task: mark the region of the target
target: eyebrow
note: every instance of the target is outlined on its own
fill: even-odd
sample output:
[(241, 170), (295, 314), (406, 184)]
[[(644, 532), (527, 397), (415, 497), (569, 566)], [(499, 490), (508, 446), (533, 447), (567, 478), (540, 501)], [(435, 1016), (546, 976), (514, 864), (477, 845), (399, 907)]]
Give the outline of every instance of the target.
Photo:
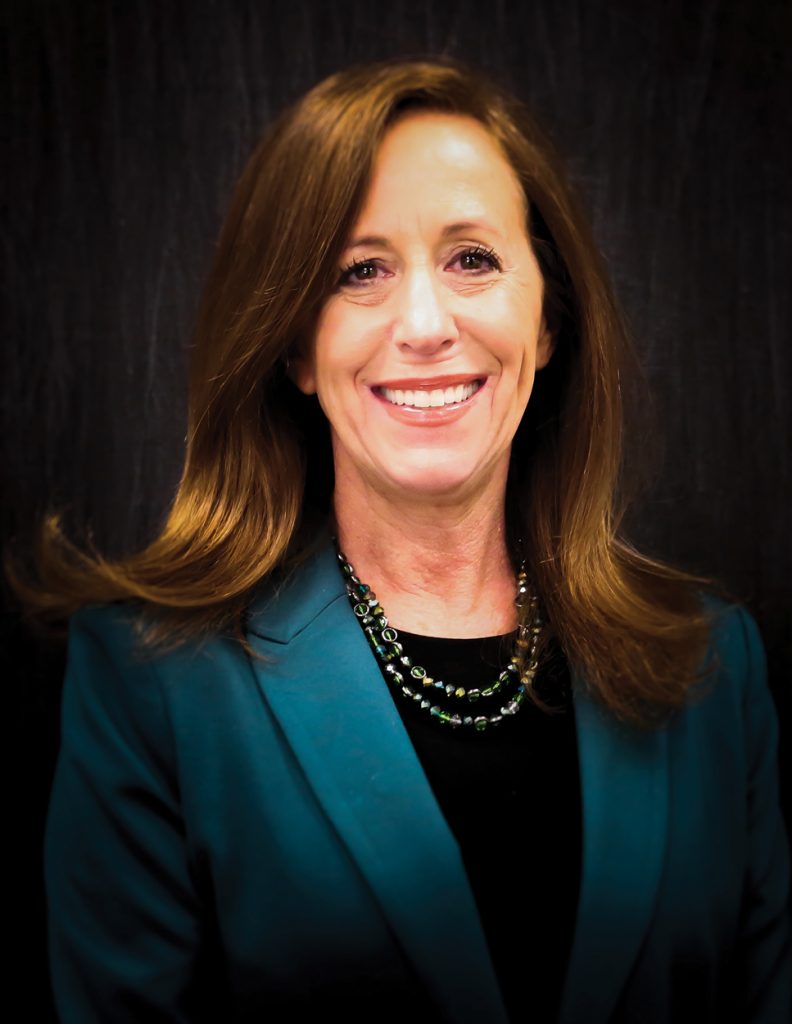
[[(503, 239), (502, 233), (485, 220), (468, 220), (451, 223), (442, 229), (441, 235), (443, 239), (471, 230), (485, 230)], [(367, 247), (387, 247), (390, 243), (386, 236), (372, 235), (366, 235), (353, 239), (346, 248)]]

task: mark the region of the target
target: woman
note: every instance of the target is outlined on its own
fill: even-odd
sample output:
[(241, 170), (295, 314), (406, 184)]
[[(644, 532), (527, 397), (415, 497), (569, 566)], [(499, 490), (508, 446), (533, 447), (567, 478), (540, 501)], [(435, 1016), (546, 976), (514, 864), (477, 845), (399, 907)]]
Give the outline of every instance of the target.
[(77, 552), (48, 521), (42, 567), (56, 583), (38, 601), (74, 611), (64, 701), (62, 746), (50, 808), (46, 853), (54, 990), (63, 1021), (290, 1019), (321, 1010), (349, 1020), (578, 1021), (786, 1020), (790, 987), (787, 842), (778, 806), (775, 721), (757, 628), (747, 612), (704, 593), (700, 581), (641, 555), (619, 537), (615, 496), (627, 351), (619, 315), (599, 257), (548, 146), (517, 103), (472, 71), (446, 61), (399, 61), (347, 70), (323, 82), (283, 115), (255, 152), (238, 185), (199, 316), (191, 377), (189, 445), (183, 478), (162, 534), (141, 554), (115, 564)]

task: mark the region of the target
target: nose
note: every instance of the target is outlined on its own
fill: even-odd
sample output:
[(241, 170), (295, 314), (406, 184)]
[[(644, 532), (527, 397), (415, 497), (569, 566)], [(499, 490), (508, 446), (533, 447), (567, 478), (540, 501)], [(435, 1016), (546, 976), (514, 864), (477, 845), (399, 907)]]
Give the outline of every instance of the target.
[(393, 341), (404, 354), (433, 355), (438, 352), (452, 347), (459, 337), (457, 326), (450, 305), (450, 298), (430, 267), (417, 267), (406, 273), (397, 297), (398, 310), (393, 332)]

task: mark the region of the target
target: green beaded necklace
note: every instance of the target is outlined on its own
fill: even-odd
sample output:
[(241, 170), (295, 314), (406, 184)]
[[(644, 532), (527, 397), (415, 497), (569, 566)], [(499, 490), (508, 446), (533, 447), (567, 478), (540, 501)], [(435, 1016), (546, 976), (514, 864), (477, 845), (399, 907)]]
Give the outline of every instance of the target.
[[(364, 631), (381, 666), (386, 680), (404, 696), (418, 704), (442, 725), (460, 726), (480, 732), (516, 714), (524, 702), (527, 690), (532, 684), (538, 668), (536, 653), (543, 627), (537, 595), (530, 591), (524, 561), (519, 567), (516, 603), (520, 613), (526, 605), (530, 611), (527, 624), (520, 621), (514, 651), (508, 664), (495, 681), (486, 687), (465, 689), (433, 679), (422, 666), (413, 663), (398, 640), (398, 632), (390, 625), (383, 608), (371, 588), (358, 578), (351, 564), (339, 550), (336, 543), (336, 550), (347, 593), (354, 613)], [(493, 698), (506, 694), (513, 683), (517, 686), (496, 714), (473, 713), (478, 709), (464, 706), (485, 702), (497, 703)], [(449, 710), (435, 702), (440, 691), (446, 697), (460, 702), (461, 711)]]

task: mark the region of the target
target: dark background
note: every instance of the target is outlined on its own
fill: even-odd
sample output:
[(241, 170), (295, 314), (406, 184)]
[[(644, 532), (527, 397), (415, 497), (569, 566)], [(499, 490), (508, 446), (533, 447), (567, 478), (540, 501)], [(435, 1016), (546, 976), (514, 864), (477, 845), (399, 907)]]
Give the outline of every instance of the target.
[[(630, 535), (651, 552), (720, 580), (753, 611), (764, 635), (782, 730), (782, 776), (789, 776), (791, 738), (790, 461), (792, 203), (790, 147), (792, 4), (777, 2), (478, 2), (166, 2), (20, 2), (3, 4), (3, 100), (11, 115), (5, 196), (1, 395), (2, 540), (24, 541), (46, 505), (63, 506), (75, 528), (91, 523), (98, 545), (111, 554), (134, 548), (156, 531), (179, 478), (184, 445), (186, 360), (191, 323), (231, 187), (257, 137), (281, 107), (341, 65), (383, 56), (448, 53), (490, 70), (531, 104), (565, 154), (610, 267), (655, 398), (654, 433), (662, 437), (662, 458), (651, 461), (647, 487), (629, 520)], [(11, 888), (24, 897), (16, 947), (24, 966), (26, 1018), (47, 1019), (39, 850), (54, 755), (64, 645), (40, 636), (16, 614), (6, 595), (2, 650), (4, 683), (14, 693), (12, 790), (19, 798), (11, 841), (21, 860)], [(789, 786), (783, 793), (788, 822), (792, 821)]]

